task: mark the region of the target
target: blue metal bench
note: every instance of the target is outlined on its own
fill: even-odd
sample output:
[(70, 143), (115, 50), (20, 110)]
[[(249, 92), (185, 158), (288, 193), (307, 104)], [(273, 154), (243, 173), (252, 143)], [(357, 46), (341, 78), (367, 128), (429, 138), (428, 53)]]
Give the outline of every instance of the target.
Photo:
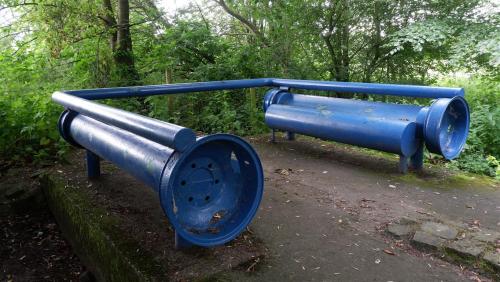
[(66, 107), (59, 120), (59, 130), (62, 137), (70, 143), (87, 150), (87, 166), (89, 179), (100, 176), (100, 158), (106, 159), (128, 172), (152, 188), (158, 193), (162, 208), (175, 230), (175, 244), (177, 248), (187, 247), (193, 245), (208, 247), (222, 244), (235, 238), (250, 223), (256, 212), (261, 201), (263, 190), (263, 173), (261, 164), (257, 154), (247, 142), (237, 136), (226, 134), (217, 134), (196, 138), (195, 133), (190, 129), (138, 115), (96, 103), (61, 92), (57, 92), (52, 95), (54, 101)]
[[(446, 98), (439, 98), (426, 107), (418, 106), (365, 101), (294, 94), (282, 89), (275, 89), (268, 91), (264, 99), (265, 122), (270, 128), (286, 131), (289, 139), (294, 139), (294, 132), (321, 138), (397, 154), (400, 156), (399, 170), (405, 174), (409, 164), (416, 169), (421, 169), (423, 164), (424, 144), (430, 152), (442, 155), (446, 159), (454, 159), (459, 155), (466, 141), (469, 124), (469, 111), (467, 103), (463, 97), (463, 92), (452, 93)], [(406, 93), (403, 87), (400, 93)]]
[[(469, 113), (462, 89), (418, 86), (316, 81), (265, 78), (255, 79), (112, 88), (78, 90), (55, 92), (52, 99), (66, 108), (59, 120), (58, 126), (61, 136), (68, 142), (87, 151), (87, 169), (89, 178), (100, 176), (100, 159), (106, 159), (133, 175), (158, 192), (162, 208), (175, 229), (176, 247), (195, 245), (207, 247), (223, 244), (233, 239), (250, 223), (259, 206), (263, 191), (263, 175), (261, 163), (256, 153), (250, 145), (239, 137), (227, 134), (216, 134), (197, 138), (191, 129), (142, 116), (100, 104), (90, 100), (123, 98), (260, 87), (272, 88), (264, 98), (265, 121), (272, 128), (287, 131), (290, 138), (296, 133), (318, 137), (399, 154), (401, 158), (400, 169), (406, 171), (409, 158), (415, 168), (422, 168), (424, 143), (431, 152), (440, 154), (449, 159), (457, 157), (462, 149), (466, 140), (469, 123)], [(428, 107), (413, 106), (292, 94), (289, 89), (299, 89), (402, 96), (437, 99)]]

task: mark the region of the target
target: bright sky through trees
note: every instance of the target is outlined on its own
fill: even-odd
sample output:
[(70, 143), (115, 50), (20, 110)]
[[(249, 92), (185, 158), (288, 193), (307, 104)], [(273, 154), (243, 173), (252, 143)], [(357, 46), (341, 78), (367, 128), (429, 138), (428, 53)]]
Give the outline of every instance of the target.
[(194, 0), (159, 0), (158, 3), (161, 8), (163, 8), (166, 13), (170, 16), (174, 16), (177, 10), (184, 8), (186, 8), (190, 3), (197, 2)]

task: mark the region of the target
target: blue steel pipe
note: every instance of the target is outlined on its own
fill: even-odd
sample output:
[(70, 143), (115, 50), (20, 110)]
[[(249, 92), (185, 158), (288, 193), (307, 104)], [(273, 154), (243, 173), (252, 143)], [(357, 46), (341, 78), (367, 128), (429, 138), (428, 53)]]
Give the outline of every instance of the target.
[[(420, 142), (424, 142), (430, 152), (440, 154), (447, 159), (457, 158), (465, 144), (469, 127), (469, 111), (467, 103), (463, 97), (459, 96), (437, 99), (430, 106), (426, 107), (375, 102), (295, 94), (279, 89), (272, 89), (265, 95), (263, 104), (266, 124), (272, 128), (314, 136), (351, 144), (397, 153), (403, 156), (413, 155)], [(410, 131), (402, 131), (402, 124), (415, 124), (415, 130)], [(411, 150), (401, 150), (397, 148), (414, 148)]]
[[(88, 177), (99, 177), (99, 158), (109, 160), (136, 177), (158, 192), (163, 210), (174, 227), (176, 235), (176, 246), (198, 245), (207, 247), (222, 244), (235, 238), (249, 223), (257, 211), (262, 196), (263, 184), (263, 175), (261, 163), (253, 148), (241, 138), (225, 134), (218, 134), (196, 138), (192, 130), (99, 104), (88, 100), (131, 97), (261, 87), (279, 87), (279, 90), (271, 90), (265, 97), (266, 122), (272, 127), (288, 131), (291, 140), (296, 132), (396, 153), (406, 158), (411, 155), (412, 162), (421, 165), (422, 139), (431, 151), (441, 153), (447, 158), (453, 158), (459, 154), (465, 140), (468, 127), (468, 109), (462, 89), (403, 85), (389, 85), (262, 78), (257, 79), (222, 81), (67, 91), (53, 93), (53, 100), (67, 108), (60, 118), (58, 126), (62, 137), (70, 143), (87, 149)], [(441, 98), (428, 107), (423, 107), (342, 100), (291, 94), (285, 91), (293, 88), (298, 89), (435, 98)]]
[(194, 132), (190, 129), (173, 124), (161, 121), (111, 107), (96, 103), (61, 92), (55, 92), (52, 96), (52, 100), (62, 105), (66, 108), (85, 115), (102, 122), (124, 129), (133, 133), (151, 140), (158, 143), (180, 151), (184, 151), (195, 142), (196, 137)]
[(91, 100), (115, 98), (142, 97), (156, 95), (176, 94), (197, 92), (223, 90), (239, 89), (259, 87), (268, 87), (273, 86), (272, 79), (266, 78), (262, 78), (260, 79), (228, 80), (226, 81), (199, 82), (193, 83), (184, 83), (161, 85), (109, 88), (76, 90), (64, 91), (66, 93), (79, 97)]
[(463, 89), (459, 88), (435, 87), (407, 85), (385, 84), (361, 83), (326, 81), (292, 80), (290, 79), (263, 78), (259, 79), (251, 79), (219, 81), (174, 84), (131, 87), (129, 87), (77, 90), (65, 91), (65, 93), (90, 100), (114, 98), (141, 97), (153, 95), (175, 94), (206, 91), (224, 90), (263, 87), (280, 87), (297, 89), (331, 91), (349, 93), (359, 93), (383, 95), (406, 96), (422, 98), (450, 98), (464, 95)]
[(78, 113), (69, 123), (61, 126), (68, 128), (71, 138), (81, 146), (88, 149), (95, 154), (117, 165), (147, 185), (157, 190), (160, 186), (163, 169), (172, 154), (174, 150), (140, 136), (121, 129), (116, 127), (107, 125), (94, 119)]
[(256, 153), (251, 146), (239, 137), (226, 134), (217, 134), (198, 138), (195, 143), (182, 153), (141, 136), (75, 112), (66, 111), (61, 117), (59, 126), (65, 133), (65, 137), (101, 158), (106, 159), (128, 172), (158, 192), (162, 207), (170, 222), (174, 226), (176, 234), (176, 246), (196, 245), (208, 247), (222, 244), (235, 238), (248, 225), (255, 214), (261, 201), (263, 189), (263, 175), (261, 163)]
[(358, 93), (384, 95), (417, 97), (420, 98), (451, 98), (457, 96), (464, 96), (464, 90), (461, 88), (437, 87), (410, 85), (384, 84), (347, 82), (329, 81), (294, 80), (288, 79), (273, 79), (274, 86), (279, 87), (286, 87), (296, 89), (331, 91), (346, 93)]
[(418, 147), (419, 143), (415, 137), (416, 133), (416, 123), (404, 120), (385, 120), (382, 118), (372, 118), (360, 115), (352, 115), (341, 112), (335, 112), (324, 109), (319, 110), (311, 108), (274, 104), (270, 106), (267, 110), (265, 117), (266, 123), (269, 127), (289, 132), (294, 132), (317, 137), (360, 146), (394, 153), (409, 157), (414, 154)]

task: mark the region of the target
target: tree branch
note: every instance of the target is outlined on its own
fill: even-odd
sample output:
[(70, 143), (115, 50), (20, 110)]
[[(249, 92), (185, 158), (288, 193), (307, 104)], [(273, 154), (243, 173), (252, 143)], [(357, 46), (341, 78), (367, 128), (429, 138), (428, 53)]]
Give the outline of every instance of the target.
[(33, 2), (25, 2), (21, 3), (8, 6), (0, 7), (0, 11), (7, 9), (10, 9), (25, 6), (35, 6), (40, 5), (48, 7), (57, 7), (57, 5), (53, 4), (44, 4)]
[(34, 41), (37, 40), (37, 37), (35, 37), (27, 41), (22, 43), (17, 50), (12, 53), (12, 57), (14, 55), (24, 47)]
[(230, 15), (238, 20), (243, 24), (249, 28), (260, 40), (264, 47), (268, 47), (268, 43), (267, 40), (264, 35), (258, 28), (258, 27), (248, 20), (228, 7), (224, 0), (214, 0), (217, 4), (221, 6), (223, 10), (227, 12)]

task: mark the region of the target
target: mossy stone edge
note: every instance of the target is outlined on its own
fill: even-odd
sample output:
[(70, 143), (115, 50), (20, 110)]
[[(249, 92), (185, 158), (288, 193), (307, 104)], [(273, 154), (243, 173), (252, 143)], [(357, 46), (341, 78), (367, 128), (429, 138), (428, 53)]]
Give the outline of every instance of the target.
[(119, 219), (110, 215), (91, 201), (90, 197), (77, 187), (65, 184), (66, 181), (54, 174), (46, 174), (41, 178), (42, 188), (47, 202), (64, 236), (71, 244), (75, 252), (83, 262), (86, 267), (94, 274), (98, 281), (167, 281), (166, 273), (160, 264), (154, 261), (152, 255), (143, 250), (137, 242), (124, 236), (125, 232), (121, 231), (119, 227)]

